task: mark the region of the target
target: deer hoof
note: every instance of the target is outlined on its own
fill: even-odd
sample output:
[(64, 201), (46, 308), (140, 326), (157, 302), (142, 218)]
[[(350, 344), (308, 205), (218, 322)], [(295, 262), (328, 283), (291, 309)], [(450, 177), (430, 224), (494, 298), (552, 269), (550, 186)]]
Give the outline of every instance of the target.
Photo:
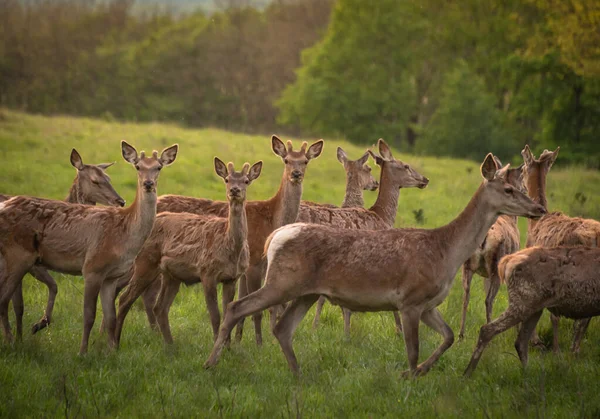
[(50, 321), (44, 316), (43, 318), (32, 326), (31, 331), (32, 334), (35, 334), (41, 330), (47, 327), (50, 323)]

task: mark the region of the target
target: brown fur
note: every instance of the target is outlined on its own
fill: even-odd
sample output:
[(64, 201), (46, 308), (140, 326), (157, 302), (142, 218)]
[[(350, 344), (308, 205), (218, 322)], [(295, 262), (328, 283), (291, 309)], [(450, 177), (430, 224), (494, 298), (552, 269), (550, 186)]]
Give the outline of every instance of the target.
[[(66, 202), (93, 205), (97, 203), (112, 206), (123, 206), (125, 202), (114, 189), (110, 183), (110, 179), (104, 171), (114, 163), (106, 163), (95, 165), (84, 164), (77, 150), (72, 149), (70, 159), (73, 166), (77, 171), (77, 175), (73, 181)], [(56, 282), (46, 269), (40, 266), (34, 266), (29, 273), (48, 288), (48, 297), (45, 311), (41, 319), (32, 326), (32, 333), (36, 333), (50, 324), (55, 300), (58, 290)], [(18, 339), (22, 339), (22, 321), (24, 310), (22, 287), (20, 283), (11, 298), (16, 319), (16, 334)], [(0, 195), (0, 202), (8, 200), (12, 196)]]
[(156, 183), (160, 169), (174, 161), (177, 151), (176, 145), (164, 150), (160, 158), (156, 152), (149, 158), (142, 152), (139, 156), (134, 148), (123, 141), (122, 146), (123, 157), (138, 169), (138, 186), (135, 202), (129, 208), (98, 207), (20, 196), (6, 201), (0, 211), (0, 268), (0, 317), (5, 338), (9, 342), (12, 338), (7, 312), (9, 299), (20, 284), (25, 273), (36, 264), (55, 271), (84, 276), (85, 287), (84, 296), (84, 328), (80, 353), (87, 352), (89, 335), (95, 319), (97, 299), (100, 293), (110, 344), (115, 345), (114, 332), (115, 321), (114, 294), (118, 278), (129, 275), (135, 258), (151, 231), (156, 212)]
[[(485, 280), (486, 297), (485, 301), (486, 309), (486, 321), (490, 323), (493, 307), (493, 303), (499, 289), (500, 283), (497, 268), (498, 261), (504, 256), (516, 252), (520, 246), (520, 235), (517, 225), (517, 218), (503, 215), (499, 217), (489, 230), (482, 244), (472, 256), (462, 266), (462, 281), (464, 290), (461, 323), (459, 335), (459, 340), (464, 337), (466, 314), (469, 302), (471, 281), (474, 273), (482, 276)], [(524, 190), (522, 171), (522, 166), (507, 171), (507, 182), (522, 191)], [(502, 166), (500, 161), (495, 157), (498, 167)]]
[[(567, 216), (558, 212), (554, 212), (543, 217), (539, 220), (529, 221), (527, 243), (527, 247), (536, 246), (550, 247), (565, 246), (577, 246), (600, 247), (600, 222), (593, 220)], [(553, 152), (546, 150), (540, 155), (539, 159), (535, 158), (528, 146), (522, 152), (525, 164), (525, 182), (527, 186), (529, 195), (534, 201), (548, 208), (546, 196), (546, 177), (557, 157), (560, 147)], [(590, 320), (589, 318), (575, 324), (576, 330), (571, 349), (575, 352), (579, 351), (580, 345)], [(559, 318), (555, 315), (550, 315), (553, 327), (553, 351), (558, 353), (559, 347), (558, 336)], [(540, 340), (535, 331), (533, 337), (533, 342), (539, 344)]]
[[(291, 344), (294, 330), (320, 295), (325, 295), (332, 301), (355, 311), (384, 311), (399, 310), (402, 314), (402, 321), (411, 375), (425, 374), (454, 341), (453, 332), (444, 321), (436, 307), (444, 301), (451, 288), (455, 273), (481, 242), (499, 214), (514, 215), (541, 216), (545, 210), (505, 181), (507, 167), (499, 171), (491, 154), (486, 157), (481, 170), (484, 180), (464, 211), (448, 225), (435, 229), (390, 229), (378, 231), (362, 230), (345, 230), (324, 226), (297, 223), (276, 230), (268, 242), (268, 262), (265, 286), (257, 292), (230, 304), (211, 354), (204, 367), (210, 367), (216, 364), (230, 331), (241, 318), (270, 306), (293, 300), (275, 327), (274, 332), (293, 372), (298, 373), (297, 361)], [(417, 365), (419, 346), (418, 329), (420, 320), (441, 334), (445, 341), (423, 364)]]
[(528, 343), (544, 309), (548, 309), (554, 315), (577, 319), (584, 319), (600, 315), (600, 278), (597, 271), (600, 266), (600, 249), (585, 247), (556, 247), (552, 248), (532, 247), (505, 257), (500, 261), (499, 268), (500, 276), (506, 281), (509, 299), (509, 306), (499, 318), (481, 328), (478, 342), (464, 375), (470, 375), (474, 371), (487, 344), (497, 335), (517, 324), (522, 323), (515, 345), (519, 358), (525, 368), (528, 360)]
[(157, 216), (152, 232), (136, 259), (134, 276), (120, 299), (116, 330), (117, 343), (119, 342), (124, 319), (135, 300), (162, 275), (160, 292), (154, 306), (154, 313), (166, 343), (173, 343), (168, 317), (169, 310), (178, 292), (181, 283), (189, 284), (202, 283), (215, 338), (220, 324), (220, 316), (217, 299), (217, 284), (223, 283), (223, 310), (234, 298), (236, 281), (245, 272), (249, 265), (248, 230), (245, 207), (246, 187), (261, 174), (262, 162), (258, 162), (248, 170), (250, 166), (247, 162), (241, 172), (235, 172), (231, 163), (229, 169), (217, 158), (215, 158), (215, 170), (225, 180), (230, 208), (228, 218), (182, 213), (163, 212)]

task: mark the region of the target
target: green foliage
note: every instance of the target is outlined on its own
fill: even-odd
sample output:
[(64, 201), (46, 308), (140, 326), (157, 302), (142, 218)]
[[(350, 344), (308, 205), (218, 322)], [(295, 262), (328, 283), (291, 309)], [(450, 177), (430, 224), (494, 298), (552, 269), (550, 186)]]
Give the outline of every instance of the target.
[(422, 135), (416, 147), (416, 151), (427, 154), (468, 158), (476, 160), (491, 150), (499, 156), (511, 156), (518, 146), (507, 131), (505, 127), (506, 123), (502, 114), (495, 105), (495, 98), (486, 91), (485, 84), (481, 77), (474, 73), (465, 61), (459, 61), (454, 69), (448, 73), (442, 86), (441, 96), (436, 110), (428, 124), (424, 127)]
[[(560, 332), (561, 355), (531, 350), (528, 369), (523, 372), (514, 351), (515, 330), (500, 335), (490, 344), (472, 380), (461, 377), (485, 318), (483, 286), (473, 285), (465, 341), (455, 342), (425, 378), (404, 381), (399, 374), (408, 367), (403, 340), (395, 334), (391, 313), (354, 314), (350, 339), (344, 337), (340, 309), (327, 304), (319, 330), (312, 330), (310, 323), (315, 310), (311, 310), (296, 332), (294, 343), (303, 374), (299, 380), (291, 376), (279, 346), (263, 320), (265, 345), (258, 349), (248, 320), (244, 340), (224, 352), (219, 366), (207, 372), (201, 366), (211, 350), (213, 337), (201, 287), (182, 287), (169, 315), (176, 344), (165, 348), (161, 336), (148, 328), (144, 312), (136, 305), (127, 318), (120, 350), (111, 353), (98, 330), (100, 307), (90, 342), (90, 353), (82, 358), (77, 355), (82, 325), (83, 279), (54, 273), (59, 287), (52, 326), (34, 336), (26, 333), (22, 342), (10, 347), (0, 340), (0, 416), (5, 417), (156, 417), (160, 416), (201, 417), (315, 417), (454, 416), (458, 417), (597, 416), (600, 408), (596, 385), (600, 369), (596, 343), (600, 338), (600, 329), (593, 320), (578, 357), (569, 352), (572, 322), (562, 320)], [(171, 125), (119, 123), (79, 118), (33, 116), (0, 109), (0, 191), (63, 199), (76, 172), (68, 162), (71, 147), (77, 147), (86, 163), (117, 161), (109, 170), (115, 189), (130, 203), (135, 195), (135, 171), (120, 156), (119, 141), (123, 139), (146, 151), (180, 143), (180, 153), (175, 163), (161, 172), (158, 191), (224, 200), (225, 186), (214, 173), (212, 156), (236, 162), (264, 160), (262, 176), (249, 187), (249, 199), (267, 199), (276, 191), (281, 177), (282, 161), (270, 151), (269, 137), (242, 135), (214, 129), (190, 130)], [(418, 226), (414, 214), (421, 210), (423, 226), (429, 228), (448, 223), (464, 208), (480, 182), (479, 163), (464, 160), (415, 156), (393, 152), (432, 180), (426, 189), (402, 189), (396, 226)], [(600, 174), (574, 166), (568, 169), (553, 168), (548, 177), (549, 208), (600, 219)], [(344, 192), (344, 173), (334, 154), (339, 145), (354, 159), (365, 150), (346, 142), (326, 139), (323, 155), (308, 165), (303, 198), (319, 202), (341, 203)], [(28, 275), (23, 282), (25, 293), (25, 328), (39, 319), (46, 302), (47, 289)], [(458, 278), (440, 310), (452, 329), (458, 330), (463, 289)], [(441, 342), (440, 336), (422, 325), (420, 332), (420, 361), (433, 352)], [(496, 318), (507, 306), (506, 288), (501, 288), (493, 311)], [(543, 339), (551, 327), (547, 315), (541, 322)], [(366, 192), (367, 205), (371, 205), (376, 194)], [(520, 219), (521, 236), (524, 241), (525, 221)]]

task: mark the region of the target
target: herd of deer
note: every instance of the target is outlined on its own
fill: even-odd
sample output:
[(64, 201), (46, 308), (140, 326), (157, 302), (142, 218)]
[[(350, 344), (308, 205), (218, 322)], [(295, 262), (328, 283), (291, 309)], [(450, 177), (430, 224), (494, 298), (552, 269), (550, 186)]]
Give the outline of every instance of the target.
[[(49, 295), (43, 318), (32, 327), (33, 334), (50, 324), (58, 285), (45, 269), (84, 277), (83, 334), (79, 354), (86, 354), (100, 294), (104, 325), (110, 347), (119, 346), (125, 318), (135, 300), (142, 295), (149, 323), (160, 330), (166, 343), (172, 343), (168, 312), (182, 284), (202, 283), (214, 337), (214, 347), (204, 367), (214, 367), (236, 324), (236, 339), (241, 340), (244, 317), (253, 315), (257, 345), (262, 343), (261, 323), (263, 310), (271, 309), (271, 327), (293, 372), (300, 372), (292, 346), (293, 332), (312, 305), (318, 301), (315, 328), (325, 299), (343, 307), (345, 333), (349, 332), (351, 311), (394, 311), (397, 331), (404, 336), (411, 376), (425, 374), (454, 341), (454, 334), (437, 309), (449, 293), (457, 270), (462, 266), (464, 297), (459, 338), (463, 338), (473, 272), (485, 277), (487, 324), (483, 326), (466, 374), (473, 372), (485, 347), (494, 336), (521, 322), (515, 348), (525, 366), (529, 341), (539, 341), (534, 329), (545, 307), (552, 313), (555, 351), (558, 347), (558, 315), (578, 320), (572, 350), (577, 351), (592, 316), (600, 315), (600, 222), (547, 212), (546, 177), (559, 152), (544, 151), (537, 160), (526, 145), (522, 153), (525, 163), (516, 168), (503, 167), (496, 157), (488, 153), (480, 168), (483, 181), (464, 210), (448, 225), (434, 229), (394, 228), (400, 189), (410, 187), (426, 188), (429, 180), (395, 157), (383, 139), (377, 142), (378, 155), (370, 150), (353, 162), (340, 147), (336, 153), (347, 174), (346, 194), (341, 207), (302, 201), (302, 185), (308, 163), (322, 154), (323, 139), (309, 146), (305, 141), (298, 151), (275, 136), (271, 138), (272, 151), (285, 163), (280, 188), (270, 200), (246, 201), (247, 187), (261, 175), (262, 163), (245, 164), (240, 171), (214, 157), (215, 172), (225, 181), (227, 202), (172, 195), (157, 197), (158, 171), (176, 161), (177, 144), (149, 156), (123, 141), (121, 146), (123, 158), (135, 167), (138, 177), (136, 199), (127, 209), (104, 171), (112, 164), (85, 165), (76, 150), (71, 151), (71, 164), (78, 170), (66, 202), (23, 196), (0, 196), (0, 321), (5, 340), (13, 341), (8, 314), (9, 301), (13, 301), (17, 337), (21, 339), (23, 308), (22, 280), (27, 271), (48, 287)], [(418, 365), (420, 320), (444, 337), (443, 342), (424, 363)], [(510, 305), (498, 319), (491, 321), (493, 302), (502, 282), (506, 283)], [(520, 251), (516, 216), (529, 217), (527, 248)], [(378, 197), (372, 208), (364, 209), (363, 190), (378, 189)], [(380, 182), (376, 182), (367, 163), (370, 155), (381, 168)], [(223, 322), (218, 308), (217, 285), (221, 283)], [(118, 311), (115, 302), (122, 288)], [(239, 298), (233, 302), (237, 282)]]

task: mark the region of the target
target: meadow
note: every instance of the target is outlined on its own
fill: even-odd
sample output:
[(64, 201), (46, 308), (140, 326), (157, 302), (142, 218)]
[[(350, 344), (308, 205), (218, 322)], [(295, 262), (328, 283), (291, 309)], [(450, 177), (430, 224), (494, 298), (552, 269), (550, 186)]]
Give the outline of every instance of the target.
[[(60, 286), (51, 327), (33, 336), (26, 331), (23, 341), (10, 346), (0, 341), (0, 417), (191, 417), (359, 417), (436, 416), (497, 417), (600, 416), (600, 401), (596, 388), (600, 369), (600, 354), (595, 344), (600, 341), (600, 328), (594, 319), (577, 357), (568, 351), (572, 335), (572, 321), (561, 321), (560, 354), (532, 349), (528, 369), (522, 369), (513, 347), (516, 331), (508, 331), (492, 341), (472, 379), (462, 377), (485, 317), (482, 280), (474, 279), (465, 340), (456, 342), (425, 377), (409, 381), (400, 377), (407, 366), (403, 337), (395, 335), (392, 313), (354, 314), (350, 338), (344, 338), (340, 308), (327, 304), (318, 329), (312, 330), (313, 307), (295, 334), (294, 345), (302, 370), (300, 379), (291, 375), (281, 350), (268, 330), (268, 315), (263, 321), (266, 342), (258, 349), (250, 323), (246, 322), (244, 340), (225, 351), (218, 366), (208, 371), (201, 368), (212, 347), (212, 333), (200, 285), (182, 289), (172, 307), (170, 318), (175, 344), (165, 348), (161, 335), (150, 330), (139, 304), (127, 318), (119, 351), (108, 351), (104, 337), (98, 333), (100, 307), (88, 355), (77, 356), (82, 328), (83, 278), (52, 273)], [(78, 149), (85, 163), (117, 162), (108, 171), (115, 189), (130, 203), (135, 195), (136, 177), (133, 169), (121, 157), (119, 143), (123, 138), (139, 150), (161, 149), (176, 142), (181, 146), (176, 162), (161, 172), (158, 187), (159, 194), (180, 194), (224, 200), (225, 186), (214, 172), (212, 159), (215, 155), (240, 167), (243, 162), (264, 161), (261, 177), (248, 188), (249, 199), (265, 199), (276, 193), (284, 164), (271, 152), (269, 137), (244, 135), (213, 129), (192, 130), (165, 124), (135, 124), (78, 118), (33, 116), (0, 109), (0, 193), (33, 195), (64, 200), (75, 174), (68, 160), (72, 147)], [(395, 149), (395, 156), (411, 164), (431, 181), (425, 190), (411, 189), (401, 190), (396, 226), (436, 227), (451, 221), (464, 208), (480, 182), (479, 163), (472, 161), (414, 156)], [(600, 173), (577, 167), (560, 167), (560, 153), (557, 166), (549, 173), (547, 189), (550, 209), (600, 220)], [(336, 147), (341, 145), (352, 159), (358, 158), (365, 149), (326, 137), (323, 155), (309, 164), (304, 183), (304, 200), (340, 204), (344, 195), (345, 175), (335, 156)], [(46, 288), (28, 275), (24, 278), (26, 328), (41, 317), (47, 296)], [(459, 272), (449, 296), (439, 309), (458, 336), (462, 290)], [(426, 359), (441, 341), (440, 336), (423, 326), (420, 330), (420, 360)], [(501, 287), (494, 309), (494, 318), (507, 306), (505, 287)], [(548, 313), (541, 322), (542, 338), (550, 343), (551, 333)], [(377, 193), (364, 192), (367, 206), (373, 203)], [(524, 244), (527, 221), (519, 220)], [(292, 139), (297, 149), (301, 139)], [(422, 220), (415, 215), (422, 209)]]

